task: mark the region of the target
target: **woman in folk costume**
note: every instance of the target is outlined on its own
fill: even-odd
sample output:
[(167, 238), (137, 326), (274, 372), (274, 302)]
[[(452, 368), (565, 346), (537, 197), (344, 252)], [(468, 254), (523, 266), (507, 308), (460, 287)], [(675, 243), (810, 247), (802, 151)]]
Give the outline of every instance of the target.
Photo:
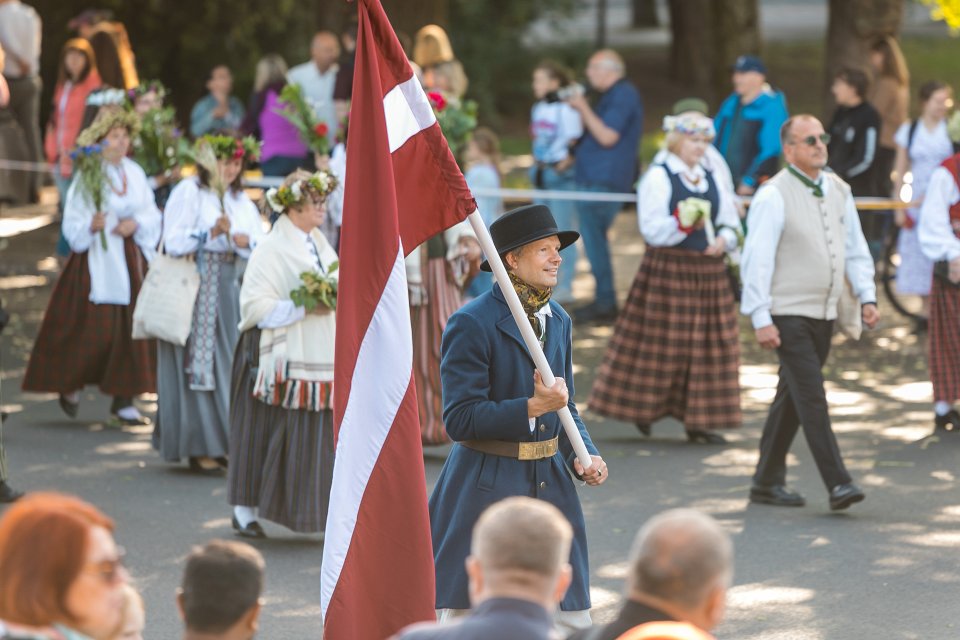
[(257, 517), (262, 517), (301, 533), (324, 531), (334, 460), (332, 397), (333, 393), (337, 255), (319, 229), (325, 215), (325, 200), (338, 184), (334, 175), (326, 170), (312, 174), (299, 170), (288, 176), (280, 188), (267, 191), (267, 202), (280, 215), (271, 230), (250, 257), (240, 293), (242, 335), (236, 349), (232, 377), (230, 431), (229, 503), (234, 507), (233, 526), (239, 536), (259, 538), (265, 535)]
[(922, 206), (918, 229), (918, 239), (925, 256), (935, 263), (930, 302), (929, 333), (930, 337), (929, 366), (935, 401), (935, 430), (960, 430), (960, 415), (953, 405), (960, 397), (960, 287), (960, 154), (954, 154), (933, 171)]
[(156, 390), (155, 342), (132, 340), (132, 313), (149, 261), (153, 256), (161, 231), (161, 219), (143, 169), (125, 157), (139, 124), (135, 115), (119, 108), (102, 109), (95, 120), (77, 139), (78, 146), (89, 149), (102, 144), (105, 183), (102, 211), (96, 211), (93, 200), (84, 187), (82, 170), (76, 172), (66, 200), (62, 230), (72, 251), (51, 296), (23, 382), (24, 391), (58, 392), (63, 411), (70, 417), (77, 416), (81, 391), (86, 384), (97, 384), (103, 393), (113, 396), (111, 414), (116, 421), (130, 426), (144, 421), (133, 403), (133, 396)]
[(738, 375), (740, 354), (735, 303), (724, 261), (724, 253), (738, 248), (740, 223), (736, 208), (727, 190), (720, 189), (712, 173), (704, 169), (701, 160), (714, 135), (712, 120), (696, 113), (664, 118), (668, 154), (663, 162), (651, 167), (638, 187), (638, 220), (647, 248), (624, 309), (619, 318), (589, 399), (589, 409), (605, 416), (635, 423), (643, 435), (649, 435), (652, 422), (669, 415), (684, 423), (689, 441), (719, 444), (727, 442), (716, 430), (738, 428), (742, 421)]
[(198, 176), (182, 180), (172, 191), (164, 212), (163, 249), (172, 256), (194, 256), (200, 276), (200, 284), (194, 309), (190, 334), (185, 347), (158, 340), (158, 412), (152, 443), (168, 463), (188, 457), (191, 470), (214, 472), (226, 464), (228, 449), (230, 376), (233, 354), (239, 335), (237, 327), (240, 319), (237, 258), (246, 258), (263, 234), (259, 210), (241, 189), (241, 178), (245, 161), (255, 159), (258, 148), (253, 138), (239, 139), (229, 136), (203, 136), (196, 144)]

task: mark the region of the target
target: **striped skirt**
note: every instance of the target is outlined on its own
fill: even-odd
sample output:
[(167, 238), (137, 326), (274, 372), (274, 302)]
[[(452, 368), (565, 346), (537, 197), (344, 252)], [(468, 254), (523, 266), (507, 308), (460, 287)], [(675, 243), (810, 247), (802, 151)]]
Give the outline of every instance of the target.
[(131, 397), (156, 390), (156, 344), (154, 340), (132, 340), (132, 319), (135, 302), (145, 275), (146, 263), (139, 248), (131, 238), (126, 238), (124, 247), (130, 282), (131, 303), (127, 305), (95, 304), (89, 300), (91, 284), (86, 252), (71, 254), (52, 292), (30, 359), (22, 385), (24, 391), (68, 393), (80, 390), (87, 385), (97, 385), (104, 394), (123, 397)]
[(620, 315), (589, 397), (589, 409), (607, 417), (640, 424), (650, 424), (663, 417), (671, 416), (683, 422), (688, 430), (732, 429), (741, 426), (739, 375), (740, 348), (735, 303), (723, 260), (680, 249), (666, 248), (649, 248), (644, 256), (623, 311)]
[(321, 532), (325, 529), (334, 462), (333, 415), (331, 409), (318, 412), (285, 409), (263, 403), (252, 396), (259, 358), (260, 331), (252, 328), (241, 335), (234, 357), (231, 390), (228, 489), (229, 504), (259, 508), (259, 516), (301, 533)]
[(938, 277), (934, 277), (932, 282), (929, 317), (929, 370), (934, 392), (934, 400), (951, 402), (960, 399), (960, 288), (943, 283)]
[(440, 352), (442, 335), (450, 316), (461, 307), (461, 294), (451, 275), (448, 262), (443, 258), (431, 258), (427, 261), (424, 275), (427, 291), (427, 304), (410, 307), (413, 337), (413, 374), (417, 392), (422, 445), (436, 445), (450, 442), (442, 418), (443, 405), (440, 372)]

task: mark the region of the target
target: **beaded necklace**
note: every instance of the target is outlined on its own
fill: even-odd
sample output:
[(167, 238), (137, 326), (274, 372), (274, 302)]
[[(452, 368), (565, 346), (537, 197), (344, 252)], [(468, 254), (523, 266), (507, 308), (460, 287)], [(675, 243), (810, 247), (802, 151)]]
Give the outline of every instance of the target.
[(107, 173), (107, 181), (112, 192), (121, 198), (126, 195), (128, 186), (127, 177), (125, 170), (122, 164), (116, 165), (121, 177), (121, 186), (120, 191), (116, 188), (111, 177)]

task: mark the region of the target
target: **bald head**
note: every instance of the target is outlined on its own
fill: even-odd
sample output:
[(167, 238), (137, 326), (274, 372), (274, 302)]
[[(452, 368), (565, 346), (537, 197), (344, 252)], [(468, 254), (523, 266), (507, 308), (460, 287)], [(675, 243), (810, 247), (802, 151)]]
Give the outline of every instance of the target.
[(625, 65), (623, 59), (616, 51), (609, 49), (603, 49), (594, 53), (589, 60), (586, 70), (587, 79), (593, 88), (604, 93), (625, 75)]
[(340, 54), (340, 46), (338, 37), (333, 33), (329, 31), (320, 31), (315, 34), (311, 43), (311, 58), (321, 72), (326, 72), (336, 61)]
[(649, 596), (684, 609), (698, 609), (719, 588), (725, 590), (732, 578), (732, 541), (711, 516), (689, 509), (674, 509), (652, 517), (639, 531), (631, 552), (629, 586), (632, 593), (641, 596)]

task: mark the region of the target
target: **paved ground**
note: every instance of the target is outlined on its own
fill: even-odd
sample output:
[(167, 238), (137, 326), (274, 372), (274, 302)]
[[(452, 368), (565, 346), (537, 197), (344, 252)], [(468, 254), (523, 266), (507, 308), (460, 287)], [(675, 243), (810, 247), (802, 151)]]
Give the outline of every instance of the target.
[[(855, 474), (869, 494), (866, 502), (843, 514), (830, 514), (815, 468), (801, 439), (795, 447), (790, 480), (808, 497), (809, 507), (793, 510), (749, 506), (745, 498), (762, 422), (776, 379), (773, 358), (753, 347), (751, 333), (744, 328), (743, 400), (746, 424), (726, 448), (686, 445), (680, 425), (670, 421), (656, 425), (653, 439), (643, 440), (630, 425), (601, 420), (585, 411), (588, 426), (611, 468), (611, 480), (599, 489), (581, 489), (588, 527), (596, 620), (610, 619), (620, 598), (627, 548), (643, 520), (667, 507), (692, 506), (717, 516), (735, 538), (737, 572), (720, 638), (813, 640), (956, 639), (960, 574), (955, 553), (960, 541), (960, 501), (957, 462), (960, 438), (928, 439), (930, 390), (923, 364), (923, 346), (898, 318), (887, 316), (881, 328), (856, 345), (838, 339), (828, 371), (832, 407), (840, 444)], [(192, 545), (231, 534), (224, 480), (196, 476), (161, 461), (149, 447), (149, 428), (118, 431), (103, 426), (108, 401), (88, 388), (78, 420), (62, 416), (53, 397), (19, 393), (19, 379), (55, 275), (55, 262), (49, 256), (57, 234), (51, 226), (12, 236), (0, 254), (0, 289), (15, 318), (0, 347), (3, 407), (14, 413), (4, 427), (13, 482), (29, 490), (52, 489), (73, 492), (96, 503), (117, 520), (117, 537), (127, 549), (130, 567), (149, 608), (147, 638), (176, 638), (179, 633), (173, 598), (184, 556)], [(261, 638), (319, 638), (319, 571), (323, 544), (315, 537), (295, 535), (267, 523), (269, 538), (258, 545), (269, 563)], [(577, 389), (583, 400), (611, 329), (580, 327), (576, 333)], [(624, 213), (614, 234), (620, 291), (625, 292), (642, 252), (634, 218)], [(425, 452), (428, 481), (432, 485), (442, 464), (446, 449), (438, 448)], [(588, 296), (589, 283), (581, 277), (577, 292)]]

